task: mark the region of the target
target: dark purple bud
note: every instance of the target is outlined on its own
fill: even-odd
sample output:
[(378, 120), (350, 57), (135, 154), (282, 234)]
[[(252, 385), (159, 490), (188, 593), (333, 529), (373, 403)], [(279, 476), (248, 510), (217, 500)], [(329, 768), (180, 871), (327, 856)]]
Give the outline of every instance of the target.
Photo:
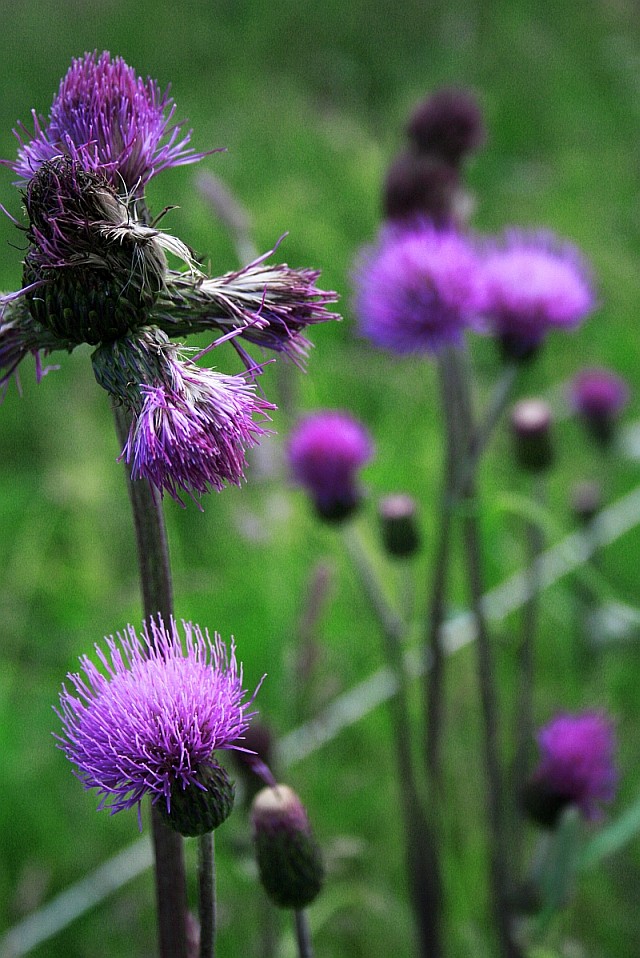
[(439, 159), (408, 151), (396, 158), (388, 170), (383, 189), (383, 209), (386, 218), (390, 220), (404, 220), (419, 217), (428, 219), (438, 226), (451, 226), (455, 218), (456, 197), (459, 189), (459, 178), (456, 170)]
[(468, 90), (451, 88), (443, 88), (427, 98), (418, 105), (410, 118), (407, 128), (407, 133), (420, 152), (438, 155), (453, 165), (458, 165), (465, 154), (478, 150), (485, 143), (486, 135), (481, 109), (475, 95)]

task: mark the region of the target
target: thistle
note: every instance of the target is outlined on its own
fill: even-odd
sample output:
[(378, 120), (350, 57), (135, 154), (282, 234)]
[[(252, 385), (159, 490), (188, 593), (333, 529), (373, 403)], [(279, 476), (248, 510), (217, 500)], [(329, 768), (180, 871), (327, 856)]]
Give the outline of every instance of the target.
[[(253, 381), (262, 369), (240, 340), (282, 354), (303, 366), (309, 344), (303, 334), (307, 326), (339, 317), (326, 308), (337, 296), (316, 287), (318, 271), (265, 263), (275, 249), (242, 268), (218, 278), (207, 276), (185, 242), (156, 227), (151, 220), (143, 191), (151, 178), (166, 168), (198, 161), (206, 154), (194, 152), (180, 124), (173, 124), (174, 103), (152, 80), (140, 78), (119, 58), (93, 53), (74, 61), (55, 98), (47, 121), (33, 114), (34, 132), (31, 137), (23, 125), (16, 133), (20, 144), (17, 161), (7, 163), (19, 177), (28, 224), (22, 227), (27, 241), (21, 290), (0, 298), (0, 389), (5, 389), (29, 353), (35, 356), (38, 381), (43, 376), (42, 357), (57, 350), (71, 351), (84, 342), (97, 347), (92, 359), (98, 382), (131, 417), (131, 431), (121, 455), (132, 465), (134, 477), (143, 477), (178, 500), (242, 481), (246, 449), (268, 432), (262, 425), (273, 405), (257, 396)], [(230, 376), (200, 367), (173, 341), (196, 331), (215, 335), (208, 351), (229, 340), (247, 367), (245, 374)]]
[(243, 749), (242, 740), (254, 713), (251, 708), (257, 690), (250, 696), (243, 688), (242, 668), (236, 662), (234, 643), (228, 648), (217, 633), (212, 637), (193, 623), (183, 622), (184, 640), (174, 620), (166, 626), (159, 617), (144, 624), (140, 634), (132, 627), (106, 640), (106, 650), (96, 645), (96, 654), (102, 669), (86, 656), (81, 658), (82, 673), (69, 673), (70, 689), (63, 685), (58, 713), (64, 729), (56, 738), (67, 757), (75, 766), (77, 774), (86, 789), (95, 789), (101, 797), (100, 808), (108, 807), (114, 813), (139, 806), (146, 795), (159, 806), (165, 820), (184, 835), (202, 834), (223, 822), (233, 807), (233, 789), (215, 754), (218, 750)]

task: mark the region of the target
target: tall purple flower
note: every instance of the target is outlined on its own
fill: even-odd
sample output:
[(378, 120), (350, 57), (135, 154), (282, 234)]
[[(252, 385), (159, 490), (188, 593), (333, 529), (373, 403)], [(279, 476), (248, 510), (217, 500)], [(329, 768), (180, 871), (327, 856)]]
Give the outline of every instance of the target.
[(321, 410), (302, 418), (292, 431), (288, 445), (288, 457), (292, 478), (308, 491), (320, 516), (331, 521), (340, 521), (352, 513), (358, 506), (361, 496), (358, 481), (358, 472), (373, 456), (373, 443), (366, 429), (356, 420), (347, 413), (328, 410)]
[(231, 810), (215, 752), (243, 748), (243, 737), (253, 715), (252, 706), (256, 692), (249, 696), (243, 687), (242, 667), (237, 664), (234, 643), (228, 648), (216, 632), (213, 637), (191, 622), (183, 622), (184, 640), (174, 620), (166, 627), (161, 619), (151, 619), (138, 635), (133, 627), (106, 639), (106, 649), (96, 645), (97, 666), (87, 655), (81, 658), (82, 673), (69, 674), (70, 687), (63, 685), (57, 712), (62, 722), (62, 734), (56, 736), (59, 745), (73, 765), (85, 789), (96, 789), (101, 798), (99, 808), (109, 807), (112, 814), (137, 805), (148, 795), (173, 825), (179, 810), (181, 819), (188, 800), (192, 799), (190, 811), (200, 810), (206, 792), (217, 807), (209, 814), (219, 814), (221, 793), (223, 810)]
[(601, 816), (601, 805), (614, 800), (618, 779), (615, 763), (616, 740), (613, 724), (602, 712), (586, 711), (578, 714), (561, 713), (540, 729), (538, 738), (541, 760), (526, 789), (525, 804), (532, 817), (541, 824), (553, 825), (564, 806), (575, 804), (586, 819), (595, 819)]
[(119, 57), (112, 58), (108, 51), (99, 55), (95, 51), (75, 60), (61, 83), (46, 122), (33, 111), (34, 135), (30, 135), (23, 125), (15, 132), (20, 144), (17, 160), (10, 165), (23, 183), (28, 182), (41, 164), (63, 154), (77, 160), (85, 170), (101, 174), (118, 190), (141, 196), (147, 183), (154, 175), (167, 168), (195, 162), (204, 156), (189, 147), (190, 132), (182, 134), (182, 124), (172, 124), (176, 105), (152, 78), (143, 79)]
[(362, 253), (355, 269), (355, 309), (361, 333), (375, 345), (399, 354), (422, 353), (436, 353), (448, 345), (461, 345), (464, 330), (475, 323), (482, 301), (478, 259), (472, 245), (464, 236), (450, 229), (437, 229), (428, 221), (389, 226), (382, 230), (377, 244)]
[(556, 329), (567, 330), (576, 328), (595, 307), (595, 297), (588, 268), (584, 259), (575, 247), (559, 240), (549, 233), (530, 233), (514, 230), (507, 233), (502, 241), (488, 248), (485, 253), (483, 268), (485, 299), (484, 309), (491, 325), (509, 355), (525, 357), (535, 351), (550, 330)]

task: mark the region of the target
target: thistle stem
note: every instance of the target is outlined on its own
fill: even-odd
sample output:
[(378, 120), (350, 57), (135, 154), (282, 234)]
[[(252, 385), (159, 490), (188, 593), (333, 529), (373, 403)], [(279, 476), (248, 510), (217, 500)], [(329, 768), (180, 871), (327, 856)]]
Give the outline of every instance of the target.
[[(533, 738), (534, 721), (533, 708), (533, 694), (535, 671), (535, 638), (538, 620), (540, 586), (540, 559), (544, 546), (544, 537), (539, 522), (527, 522), (526, 535), (528, 551), (528, 571), (527, 598), (523, 611), (522, 629), (517, 650), (517, 669), (516, 706), (513, 726), (515, 745), (512, 773), (511, 792), (516, 803), (526, 780)], [(521, 865), (522, 851), (522, 830), (518, 814), (513, 814), (512, 831), (512, 857), (517, 865)], [(538, 504), (544, 504), (544, 484), (542, 476), (535, 476), (535, 497)]]
[[(144, 617), (160, 616), (168, 623), (173, 613), (173, 593), (167, 539), (161, 500), (157, 491), (146, 481), (131, 481), (130, 469), (126, 467), (127, 485), (132, 509), (137, 549)], [(163, 822), (156, 808), (152, 807), (152, 826), (155, 861), (155, 876), (160, 958), (187, 958), (187, 902), (183, 844), (183, 838)], [(117, 435), (120, 443), (124, 447), (130, 427), (129, 415), (122, 406), (114, 405), (113, 409)]]
[(215, 840), (213, 831), (198, 838), (198, 873), (199, 895), (200, 937), (199, 958), (215, 958), (215, 938), (217, 923), (216, 888), (215, 853)]
[(345, 543), (359, 573), (369, 599), (380, 623), (386, 662), (396, 680), (398, 692), (389, 700), (400, 791), (400, 801), (404, 824), (408, 881), (418, 940), (418, 955), (422, 958), (439, 958), (443, 955), (442, 924), (443, 897), (440, 860), (436, 843), (435, 829), (428, 813), (425, 790), (418, 781), (411, 746), (411, 723), (408, 680), (401, 643), (407, 628), (385, 601), (378, 578), (360, 539), (352, 529), (346, 529)]
[(305, 910), (294, 910), (294, 915), (298, 953), (298, 958), (314, 958), (314, 954), (309, 923), (307, 914)]
[[(461, 492), (463, 499), (463, 540), (471, 607), (476, 627), (476, 646), (478, 662), (478, 681), (482, 716), (485, 771), (487, 782), (487, 805), (491, 901), (501, 958), (521, 958), (522, 954), (511, 933), (508, 899), (507, 851), (504, 815), (504, 798), (503, 779), (499, 755), (499, 707), (496, 682), (496, 668), (482, 598), (484, 588), (478, 516), (478, 503), (475, 485), (475, 469), (465, 476)], [(468, 381), (458, 361), (451, 368), (455, 378), (454, 389), (457, 397), (456, 408), (467, 437), (467, 456), (473, 439), (473, 415)]]

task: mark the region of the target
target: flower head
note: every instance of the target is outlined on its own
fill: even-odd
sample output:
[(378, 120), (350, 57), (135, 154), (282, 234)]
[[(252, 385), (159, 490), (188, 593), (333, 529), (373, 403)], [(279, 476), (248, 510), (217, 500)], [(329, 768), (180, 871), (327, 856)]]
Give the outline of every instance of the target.
[(179, 802), (190, 790), (203, 794), (219, 766), (215, 754), (218, 750), (243, 749), (243, 737), (253, 713), (251, 709), (254, 698), (243, 689), (242, 668), (237, 665), (234, 643), (228, 648), (216, 632), (212, 639), (207, 631), (189, 622), (183, 622), (184, 640), (174, 620), (166, 627), (161, 619), (151, 619), (138, 635), (133, 627), (106, 639), (106, 649), (96, 645), (97, 666), (87, 655), (81, 658), (82, 673), (69, 674), (70, 688), (63, 685), (57, 712), (62, 722), (62, 734), (56, 738), (86, 789), (95, 788), (101, 797), (99, 808), (110, 807), (112, 814), (138, 805), (147, 795), (170, 816), (173, 802)]
[(614, 762), (616, 743), (613, 724), (603, 713), (586, 711), (578, 714), (561, 713), (539, 730), (538, 739), (541, 757), (540, 763), (533, 775), (528, 788), (531, 804), (536, 800), (539, 822), (552, 825), (560, 811), (568, 804), (576, 804), (586, 819), (599, 818), (601, 804), (611, 802), (615, 796), (618, 775)]
[(182, 124), (171, 124), (175, 109), (174, 101), (151, 78), (143, 79), (119, 57), (112, 58), (110, 52), (93, 52), (73, 60), (53, 102), (48, 121), (44, 121), (33, 111), (34, 133), (32, 138), (23, 126), (16, 133), (20, 146), (17, 160), (10, 165), (23, 182), (30, 180), (41, 164), (64, 153), (74, 159), (87, 171), (102, 174), (117, 191), (141, 195), (152, 176), (167, 168), (197, 161), (203, 157), (189, 148), (190, 133), (182, 134)]
[(608, 443), (613, 436), (615, 422), (628, 403), (629, 399), (629, 388), (625, 380), (612, 371), (602, 367), (582, 369), (574, 378), (570, 387), (570, 401), (578, 413), (583, 419), (594, 437), (604, 444)]
[(364, 251), (355, 269), (355, 307), (361, 333), (376, 346), (401, 354), (437, 352), (447, 345), (459, 345), (465, 330), (473, 324), (482, 302), (479, 269), (476, 253), (468, 240), (453, 230), (439, 230), (427, 221), (386, 227), (382, 231), (377, 245)]
[(339, 521), (351, 514), (360, 502), (357, 473), (373, 456), (373, 443), (368, 433), (362, 425), (347, 413), (322, 409), (300, 420), (292, 432), (288, 443), (288, 458), (293, 479), (309, 492), (320, 515), (325, 519)]
[(274, 406), (255, 395), (256, 387), (240, 375), (230, 376), (186, 363), (181, 370), (174, 368), (174, 385), (141, 385), (142, 407), (133, 422), (122, 456), (131, 466), (132, 478), (146, 477), (159, 489), (181, 502), (181, 494), (206, 493), (213, 489), (221, 491), (226, 483), (239, 485), (244, 476), (246, 447), (252, 446), (268, 431), (252, 418), (256, 413), (264, 417)]
[(483, 274), (486, 298), (484, 308), (491, 324), (507, 349), (517, 355), (524, 355), (538, 346), (551, 329), (572, 329), (578, 326), (595, 307), (595, 297), (586, 263), (577, 249), (569, 244), (559, 241), (550, 234), (512, 231), (506, 234), (503, 242), (488, 249), (484, 257)]

